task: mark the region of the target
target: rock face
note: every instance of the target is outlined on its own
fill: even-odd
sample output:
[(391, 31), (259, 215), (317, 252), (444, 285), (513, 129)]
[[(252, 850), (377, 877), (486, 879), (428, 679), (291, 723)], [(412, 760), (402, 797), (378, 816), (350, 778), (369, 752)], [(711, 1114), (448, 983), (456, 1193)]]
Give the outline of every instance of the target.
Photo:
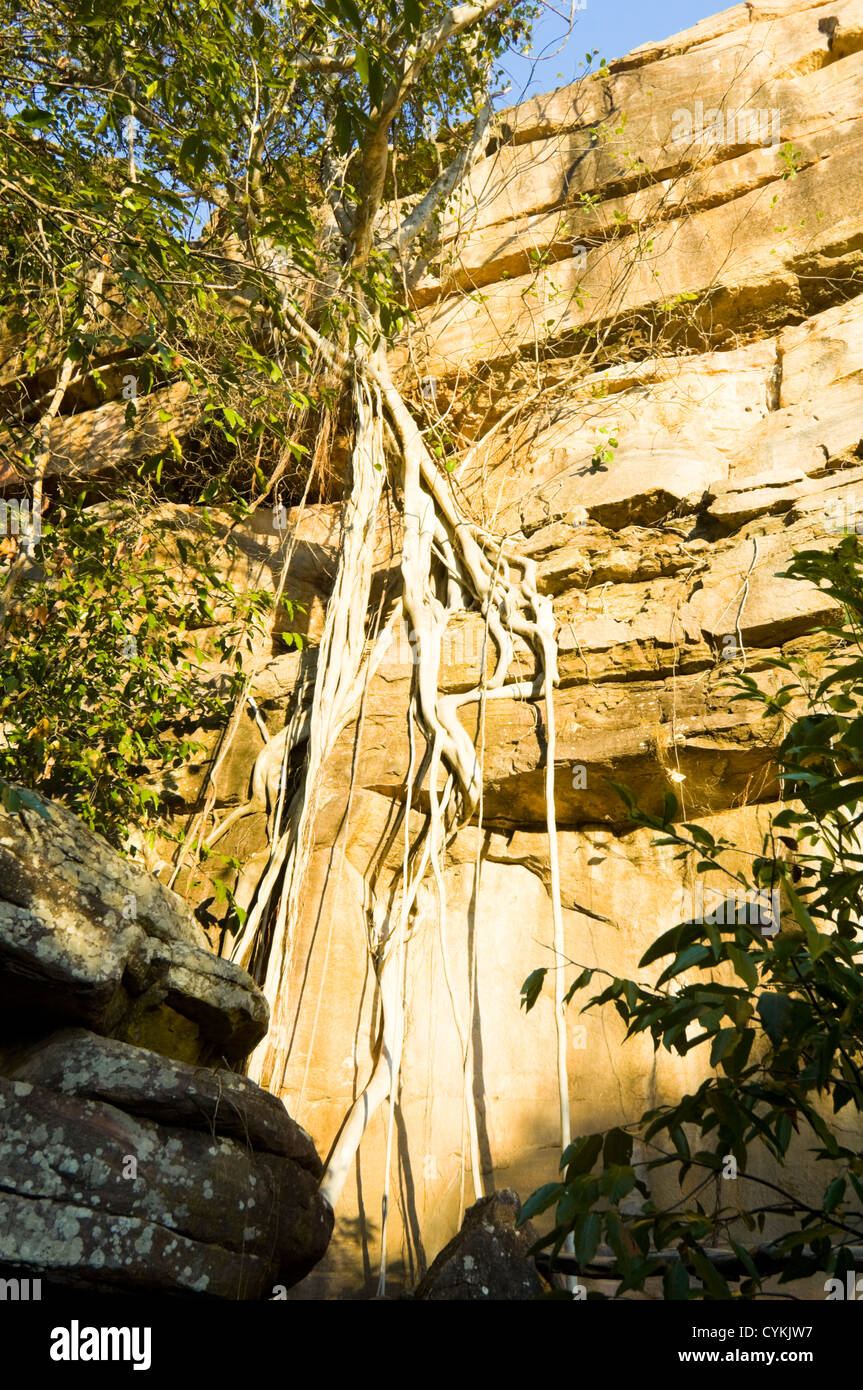
[[(179, 898), (111, 849), (60, 807), (46, 803), (44, 817), (32, 811), (0, 817), (0, 998), (3, 1010), (0, 1084), (0, 1275), (95, 1291), (193, 1294), (223, 1299), (269, 1299), (301, 1279), (326, 1252), (333, 1214), (317, 1191), (321, 1167), (313, 1142), (278, 1100), (239, 1074), (199, 1064), (214, 1057), (239, 1060), (267, 1030), (267, 1003), (246, 972), (212, 955), (200, 927)], [(55, 1029), (69, 1019), (89, 1026)]]
[[(781, 654), (809, 659), (833, 607), (821, 592), (779, 576), (796, 550), (833, 544), (860, 520), (863, 501), (863, 220), (852, 191), (863, 182), (863, 3), (743, 4), (609, 65), (607, 71), (503, 114), (504, 140), (475, 166), (415, 296), (420, 317), (409, 351), (435, 385), (436, 409), (477, 448), (453, 479), (474, 518), (521, 541), (554, 600), (560, 656), (555, 783), (567, 958), (629, 974), (654, 937), (688, 915), (695, 874), (637, 830), (606, 779), (627, 783), (651, 811), (674, 791), (685, 816), (755, 853), (778, 795), (771, 745), (777, 731), (755, 706), (732, 701), (724, 677), (744, 668), (766, 689), (776, 678), (765, 659)], [(519, 986), (532, 968), (553, 963), (544, 808), (544, 724), (541, 704), (497, 699), (486, 708), (483, 831), (461, 831), (444, 865), (445, 916), (434, 888), (422, 895), (407, 952), (407, 1032), (397, 1115), (399, 1178), (392, 1188), (387, 1243), (392, 1286), (413, 1284), (461, 1226), (465, 1091), (476, 1098), (483, 1185), (526, 1193), (555, 1177), (559, 1153), (553, 1003), (544, 995), (529, 1016), (519, 1010)], [(362, 721), (344, 732), (321, 801), (309, 907), (294, 948), (292, 1052), (283, 1086), (301, 1121), (326, 1148), (369, 1074), (378, 1031), (365, 942), (364, 883), (400, 801), (409, 755), (403, 712), (412, 671), (410, 643), (400, 640), (368, 687)], [(568, 1062), (574, 1133), (623, 1122), (701, 1079), (694, 1063), (627, 1042), (615, 1016), (569, 1014)], [(368, 1129), (327, 1258), (299, 1292), (368, 1288), (356, 1232), (374, 1268), (386, 1143), (385, 1112)], [(455, 614), (443, 649), (441, 683), (463, 690), (482, 659), (482, 617)], [(457, 1020), (468, 1018), (472, 961), (476, 971), (472, 1069), (466, 1076)], [(817, 1180), (801, 1156), (795, 1172), (801, 1184)], [(476, 708), (465, 706), (463, 720), (476, 733)]]

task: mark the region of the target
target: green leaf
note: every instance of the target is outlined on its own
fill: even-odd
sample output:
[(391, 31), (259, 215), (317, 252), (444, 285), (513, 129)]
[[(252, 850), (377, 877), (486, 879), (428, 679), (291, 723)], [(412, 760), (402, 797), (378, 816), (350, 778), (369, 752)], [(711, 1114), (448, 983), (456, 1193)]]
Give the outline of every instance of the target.
[(15, 788), (0, 778), (0, 802), (10, 814), (19, 812), (22, 808), (33, 811), (43, 819), (50, 820), (50, 814), (44, 803), (32, 792), (24, 788)]
[(607, 1132), (603, 1146), (603, 1162), (605, 1167), (629, 1164), (632, 1156), (633, 1142), (632, 1136), (622, 1129), (616, 1127)]
[(596, 1252), (598, 1246), (602, 1228), (602, 1215), (597, 1212), (589, 1212), (578, 1218), (573, 1229), (576, 1256), (579, 1266), (582, 1270), (589, 1264)]
[(565, 1186), (560, 1183), (550, 1183), (542, 1186), (529, 1197), (522, 1206), (516, 1224), (520, 1226), (555, 1205), (565, 1193)]
[(334, 0), (332, 7), (334, 11), (347, 21), (347, 25), (351, 27), (358, 32), (363, 32), (364, 22), (359, 10), (354, 0)]
[(715, 1068), (726, 1054), (738, 1043), (739, 1033), (736, 1028), (723, 1028), (716, 1033), (713, 1039), (710, 1056), (710, 1065)]
[(592, 981), (595, 971), (585, 968), (575, 979), (564, 996), (563, 1004), (568, 1005), (571, 1001), (577, 992), (589, 985)]
[(712, 1297), (721, 1300), (726, 1300), (732, 1297), (727, 1283), (703, 1252), (696, 1247), (689, 1252), (697, 1274)]
[(837, 1176), (829, 1184), (825, 1192), (823, 1202), (823, 1209), (827, 1212), (834, 1212), (840, 1207), (845, 1195), (846, 1187), (845, 1177)]
[(632, 1259), (624, 1238), (624, 1230), (619, 1216), (614, 1212), (608, 1212), (605, 1216), (605, 1222), (606, 1238), (616, 1257), (620, 1270), (625, 1278), (631, 1269)]
[(670, 1264), (663, 1277), (663, 1297), (670, 1301), (688, 1301), (690, 1296), (690, 1283), (687, 1269), (681, 1261), (676, 1261)]
[(730, 1243), (734, 1252), (745, 1268), (753, 1280), (760, 1286), (760, 1276), (749, 1252), (740, 1244), (732, 1238)]
[(785, 1034), (793, 1014), (793, 1004), (791, 998), (785, 994), (764, 992), (760, 995), (757, 1002), (757, 1010), (765, 1030), (774, 1048), (778, 1046)]
[(676, 956), (674, 960), (661, 975), (657, 982), (657, 987), (687, 970), (708, 960), (713, 960), (713, 952), (711, 948), (702, 944), (694, 943), (686, 948)]
[(180, 148), (179, 155), (179, 160), (181, 164), (194, 162), (201, 144), (200, 136), (194, 132), (187, 135), (184, 139)]
[(605, 1169), (599, 1181), (599, 1191), (612, 1204), (618, 1203), (633, 1190), (636, 1184), (636, 1176), (633, 1168), (626, 1166), (616, 1166)]
[(604, 779), (607, 783), (616, 793), (623, 802), (629, 811), (633, 811), (635, 807), (635, 797), (631, 789), (610, 779)]
[(813, 959), (818, 960), (825, 952), (829, 951), (833, 943), (832, 937), (819, 933), (805, 905), (795, 891), (787, 875), (785, 881), (785, 886), (795, 918), (803, 930)]
[(750, 989), (756, 989), (758, 982), (758, 973), (754, 962), (748, 953), (735, 946), (727, 945), (726, 950), (727, 954), (734, 967), (736, 973)]
[(658, 959), (675, 953), (703, 935), (703, 930), (701, 924), (695, 923), (681, 923), (666, 931), (658, 938), (652, 944), (639, 960), (639, 967), (645, 967), (653, 963)]
[(355, 51), (355, 69), (363, 85), (369, 86), (369, 57), (367, 51), (361, 45), (357, 45)]
[(13, 116), (14, 121), (18, 124), (23, 125), (30, 129), (42, 129), (50, 127), (53, 123), (53, 117), (50, 111), (29, 107)]
[(682, 1126), (678, 1125), (674, 1125), (669, 1130), (669, 1137), (677, 1152), (683, 1162), (688, 1164), (691, 1160), (691, 1153), (689, 1144)]
[(562, 1159), (561, 1166), (565, 1163), (567, 1168), (567, 1183), (571, 1182), (577, 1175), (589, 1173), (601, 1151), (603, 1146), (603, 1134), (595, 1133), (576, 1140), (565, 1152)]
[(333, 121), (333, 131), (337, 149), (341, 154), (346, 155), (351, 151), (353, 128), (350, 111), (345, 104), (339, 103)]

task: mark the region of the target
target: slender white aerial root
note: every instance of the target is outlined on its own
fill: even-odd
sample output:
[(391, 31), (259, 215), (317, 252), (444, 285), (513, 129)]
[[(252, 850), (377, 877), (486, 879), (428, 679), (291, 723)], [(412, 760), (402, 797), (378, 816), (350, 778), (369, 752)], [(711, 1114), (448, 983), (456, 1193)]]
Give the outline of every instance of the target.
[(248, 1073), (256, 1080), (280, 1087), (287, 1058), (287, 1019), (283, 985), (289, 969), (291, 944), (301, 909), (312, 840), (312, 829), (322, 769), (341, 731), (349, 719), (363, 688), (367, 614), (373, 566), (375, 531), (384, 475), (383, 420), (378, 389), (368, 381), (358, 364), (352, 391), (356, 426), (352, 462), (352, 488), (344, 506), (338, 568), (319, 647), (303, 785), (291, 803), (288, 828), (279, 837), (245, 927), (250, 932), (257, 929), (269, 904), (279, 874), (283, 872), (281, 897), (267, 955), (264, 991), (273, 1009), (270, 1035), (251, 1056)]

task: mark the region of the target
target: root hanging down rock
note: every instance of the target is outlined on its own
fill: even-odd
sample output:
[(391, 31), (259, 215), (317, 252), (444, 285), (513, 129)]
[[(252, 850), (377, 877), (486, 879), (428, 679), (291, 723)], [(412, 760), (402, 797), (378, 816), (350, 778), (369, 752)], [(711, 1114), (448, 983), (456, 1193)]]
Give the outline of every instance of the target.
[[(384, 475), (383, 422), (378, 389), (358, 370), (352, 387), (356, 427), (352, 462), (352, 489), (343, 508), (342, 533), (338, 569), (321, 639), (308, 733), (308, 744), (303, 784), (290, 802), (287, 827), (282, 831), (279, 814), (274, 817), (270, 837), (272, 847), (268, 863), (244, 926), (245, 947), (262, 922), (280, 876), (281, 888), (275, 923), (269, 942), (263, 984), (273, 1012), (270, 1039), (253, 1053), (248, 1073), (263, 1084), (280, 1083), (287, 1058), (285, 1004), (282, 987), (290, 962), (290, 948), (301, 903), (312, 837), (312, 826), (321, 771), (361, 692), (364, 672), (366, 625), (374, 551), (374, 530)], [(286, 763), (290, 748), (286, 739), (283, 754)]]
[[(501, 698), (545, 699), (548, 758), (546, 792), (557, 987), (555, 993), (562, 1144), (569, 1143), (569, 1099), (563, 1007), (563, 933), (554, 802), (554, 715), (552, 691), (558, 679), (552, 603), (537, 590), (536, 564), (465, 518), (428, 450), (418, 426), (395, 385), (383, 350), (354, 360), (354, 433), (350, 485), (342, 510), (339, 561), (320, 646), (310, 714), (260, 755), (269, 764), (259, 775), (273, 787), (273, 760), (281, 756), (278, 802), (269, 819), (270, 849), (234, 953), (237, 960), (255, 960), (273, 1013), (270, 1034), (251, 1057), (250, 1076), (278, 1091), (284, 1080), (291, 1020), (287, 986), (293, 941), (302, 906), (321, 776), (336, 740), (353, 715), (372, 666), (381, 658), (382, 644), (368, 641), (367, 624), (377, 517), (387, 465), (384, 443), (386, 430), (396, 443), (397, 462), (392, 483), (403, 512), (400, 609), (417, 643), (408, 721), (424, 735), (426, 749), (417, 767), (413, 747), (402, 821), (406, 841), (399, 884), (382, 889), (374, 872), (369, 876), (368, 945), (377, 980), (381, 1023), (371, 1076), (348, 1112), (331, 1153), (321, 1191), (335, 1206), (371, 1116), (390, 1097), (390, 1140), (405, 1026), (404, 987), (405, 957), (418, 891), (430, 868), (441, 896), (443, 892), (443, 856), (454, 834), (475, 815), (480, 798), (482, 770), (476, 745), (458, 715), (462, 707)], [(442, 694), (439, 679), (442, 643), (453, 610), (468, 605), (481, 612), (496, 656), (491, 674), (470, 691)], [(302, 779), (283, 817), (285, 773), (290, 748), (306, 735), (309, 743)], [(465, 1097), (475, 1193), (483, 1194), (472, 1087), (466, 1084)], [(536, 657), (536, 679), (510, 679), (516, 637), (525, 641)], [(410, 842), (411, 804), (421, 783), (427, 787), (429, 808), (422, 829)], [(471, 1043), (459, 1027), (466, 1068)], [(381, 1288), (385, 1282), (385, 1254), (382, 1259)]]

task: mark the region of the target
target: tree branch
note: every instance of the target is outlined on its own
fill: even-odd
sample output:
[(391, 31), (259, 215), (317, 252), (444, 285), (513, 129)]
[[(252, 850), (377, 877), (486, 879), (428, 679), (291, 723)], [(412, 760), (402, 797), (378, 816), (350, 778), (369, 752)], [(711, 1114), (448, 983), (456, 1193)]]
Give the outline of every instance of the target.
[(476, 117), (470, 141), (431, 186), (426, 194), (400, 225), (382, 244), (382, 250), (394, 254), (402, 254), (426, 228), (440, 205), (461, 182), (478, 156), (483, 145), (491, 121), (492, 111), (491, 104), (486, 102)]
[(405, 52), (400, 77), (392, 82), (383, 96), (378, 115), (363, 157), (363, 192), (357, 212), (354, 236), (354, 267), (363, 266), (372, 248), (374, 222), (381, 204), (388, 159), (388, 138), (391, 124), (424, 69), (451, 40), (501, 7), (505, 0), (481, 0), (482, 3), (455, 5), (438, 25), (422, 34)]
[(337, 57), (322, 53), (302, 53), (290, 58), (290, 66), (300, 71), (327, 73), (348, 73), (354, 70), (356, 60), (354, 52), (344, 57)]

